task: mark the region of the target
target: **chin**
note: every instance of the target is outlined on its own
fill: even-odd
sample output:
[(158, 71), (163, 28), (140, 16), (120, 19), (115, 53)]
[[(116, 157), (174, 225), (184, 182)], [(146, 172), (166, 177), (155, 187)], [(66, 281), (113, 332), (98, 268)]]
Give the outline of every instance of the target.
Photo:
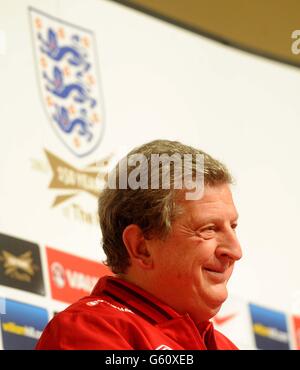
[(211, 319), (215, 316), (216, 316), (219, 311), (220, 311), (221, 307), (221, 304), (220, 306), (213, 308), (212, 307), (206, 308), (204, 312), (202, 312), (201, 318), (200, 322), (205, 321), (207, 321)]
[(226, 288), (222, 288), (222, 290), (217, 292), (215, 291), (208, 295), (209, 298), (208, 299), (209, 305), (214, 309), (218, 309), (219, 311), (221, 307), (228, 297), (228, 292)]

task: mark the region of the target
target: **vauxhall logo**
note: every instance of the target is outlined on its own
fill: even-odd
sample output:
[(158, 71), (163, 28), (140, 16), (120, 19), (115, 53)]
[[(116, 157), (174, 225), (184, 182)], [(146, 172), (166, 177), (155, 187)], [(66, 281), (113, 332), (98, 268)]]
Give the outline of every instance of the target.
[(51, 270), (53, 282), (55, 283), (56, 287), (61, 289), (65, 287), (66, 285), (73, 289), (82, 290), (85, 292), (89, 293), (95, 285), (98, 280), (98, 277), (91, 276), (78, 271), (73, 270), (63, 267), (63, 265), (57, 262), (52, 263), (50, 268)]
[(64, 302), (71, 303), (90, 293), (100, 277), (109, 274), (110, 271), (107, 267), (100, 263), (77, 256), (58, 250), (46, 246), (47, 259), (48, 261), (48, 268), (50, 279), (51, 294), (53, 299)]

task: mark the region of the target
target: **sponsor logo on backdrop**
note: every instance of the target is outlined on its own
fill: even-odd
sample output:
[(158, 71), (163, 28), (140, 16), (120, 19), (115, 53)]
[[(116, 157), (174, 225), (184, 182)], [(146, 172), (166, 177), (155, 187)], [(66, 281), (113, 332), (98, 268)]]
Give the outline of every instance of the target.
[(295, 344), (297, 350), (300, 350), (300, 316), (293, 316), (292, 318), (293, 328)]
[(49, 272), (52, 298), (67, 303), (72, 303), (82, 297), (89, 295), (99, 278), (104, 275), (112, 275), (111, 271), (104, 265), (84, 258), (79, 257), (47, 247), (48, 270)]
[(254, 334), (257, 348), (265, 350), (285, 350), (290, 349), (289, 338), (287, 326), (287, 322), (286, 315), (283, 313), (278, 311), (272, 310), (259, 306), (253, 304), (249, 304)]
[(82, 169), (79, 169), (69, 164), (50, 152), (45, 150), (46, 155), (51, 168), (52, 178), (48, 189), (56, 189), (60, 191), (64, 191), (64, 194), (57, 195), (52, 205), (55, 206), (77, 195), (83, 191), (95, 197), (99, 197), (100, 187), (100, 181), (104, 181), (106, 174), (106, 166), (108, 165), (109, 157), (106, 158), (101, 161), (103, 166), (100, 170), (96, 167), (96, 163), (92, 163)]
[(4, 350), (30, 350), (34, 348), (42, 332), (48, 321), (48, 314), (45, 309), (27, 304), (6, 299), (6, 314), (1, 317), (2, 340)]
[(54, 198), (51, 207), (61, 206), (63, 214), (67, 219), (87, 224), (94, 225), (98, 224), (97, 206), (96, 202), (93, 202), (93, 210), (89, 210), (85, 209), (86, 202), (81, 202), (80, 195), (87, 194), (94, 198), (98, 198), (100, 191), (103, 187), (114, 155), (110, 154), (96, 162), (93, 162), (81, 168), (70, 164), (56, 155), (45, 149), (44, 151), (47, 162), (40, 160), (32, 160), (32, 168), (40, 173), (51, 174), (51, 178), (48, 187), (53, 193)]
[(219, 330), (231, 340), (238, 348), (243, 349), (254, 349), (255, 347), (250, 316), (248, 306), (248, 302), (242, 298), (234, 295), (229, 295), (228, 299), (224, 303), (220, 311), (212, 320), (213, 323), (217, 330)]
[(6, 235), (0, 233), (0, 284), (15, 288), (24, 290), (42, 295), (45, 295), (45, 291), (42, 270), (39, 246), (37, 244), (33, 243)]
[(235, 318), (237, 314), (235, 313), (231, 313), (233, 314), (223, 315), (224, 316), (218, 315), (213, 318), (213, 321), (216, 325), (221, 326), (227, 323), (233, 319), (234, 318)]
[(102, 94), (100, 92), (100, 83), (95, 38), (93, 32), (59, 19), (33, 8), (29, 8), (30, 18), (32, 26), (33, 43), (37, 72), (43, 107), (54, 131), (69, 150), (78, 157), (86, 156), (96, 149), (103, 135), (104, 127), (104, 114)]

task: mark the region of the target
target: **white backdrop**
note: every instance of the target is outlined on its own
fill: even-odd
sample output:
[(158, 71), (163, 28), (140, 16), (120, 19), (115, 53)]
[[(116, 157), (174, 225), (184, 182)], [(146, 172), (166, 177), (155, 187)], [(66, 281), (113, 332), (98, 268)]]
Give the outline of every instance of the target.
[[(79, 221), (74, 214), (66, 216), (68, 203), (52, 208), (54, 191), (48, 188), (51, 176), (44, 149), (52, 152), (68, 163), (81, 168), (111, 153), (119, 153), (156, 138), (174, 139), (199, 147), (226, 163), (235, 176), (237, 184), (234, 188), (235, 198), (240, 215), (239, 234), (244, 252), (244, 258), (238, 263), (230, 284), (230, 290), (235, 297), (288, 312), (300, 310), (295, 299), (300, 289), (298, 226), (300, 197), (299, 157), (300, 111), (299, 98), (300, 70), (235, 50), (106, 0), (0, 0), (0, 28), (2, 44), (0, 58), (0, 104), (1, 108), (0, 161), (0, 232), (36, 242), (41, 246), (49, 245), (67, 252), (95, 260), (104, 258), (99, 246), (100, 236), (98, 226)], [(37, 78), (28, 10), (29, 6), (94, 32), (99, 59), (100, 87), (103, 93), (105, 128), (104, 136), (97, 149), (85, 158), (75, 158), (55, 135), (42, 106)], [(61, 303), (50, 300), (48, 277), (45, 269), (44, 274), (47, 292), (46, 298), (1, 286), (1, 295), (57, 309)], [(96, 198), (85, 192), (77, 197), (77, 204), (92, 214), (96, 209)], [(37, 161), (40, 165), (40, 171), (35, 170)]]

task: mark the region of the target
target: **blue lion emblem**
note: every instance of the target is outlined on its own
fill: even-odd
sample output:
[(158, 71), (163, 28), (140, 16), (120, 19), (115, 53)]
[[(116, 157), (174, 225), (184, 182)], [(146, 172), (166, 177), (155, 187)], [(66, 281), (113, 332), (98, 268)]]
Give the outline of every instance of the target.
[(63, 98), (67, 98), (72, 92), (76, 92), (75, 93), (74, 101), (81, 103), (88, 101), (90, 101), (90, 105), (92, 108), (96, 106), (96, 100), (89, 96), (89, 89), (85, 87), (85, 85), (79, 81), (79, 82), (72, 83), (67, 85), (64, 83), (64, 79), (62, 71), (57, 67), (53, 67), (53, 79), (49, 78), (46, 72), (43, 73), (43, 77), (45, 78), (49, 85), (46, 85), (46, 89), (50, 92), (58, 97)]
[(53, 60), (58, 61), (62, 60), (65, 56), (69, 56), (67, 60), (71, 65), (76, 66), (82, 66), (83, 70), (77, 73), (78, 78), (84, 73), (88, 71), (91, 65), (87, 62), (86, 58), (87, 56), (80, 46), (79, 43), (80, 38), (76, 35), (73, 35), (71, 39), (73, 44), (70, 46), (59, 46), (56, 33), (53, 29), (49, 28), (48, 33), (48, 39), (44, 40), (40, 32), (38, 35), (38, 39), (41, 41), (42, 45), (40, 48), (40, 50)]
[(54, 120), (58, 123), (59, 127), (66, 133), (70, 133), (74, 130), (76, 126), (79, 126), (79, 132), (78, 130), (79, 135), (84, 136), (86, 136), (88, 142), (93, 138), (93, 135), (89, 129), (89, 128), (92, 124), (88, 121), (87, 116), (87, 112), (85, 109), (81, 109), (80, 112), (81, 116), (80, 117), (73, 120), (71, 120), (68, 114), (68, 112), (65, 107), (60, 107), (56, 105), (55, 107), (56, 109), (56, 113), (52, 116)]
[(93, 152), (99, 145), (103, 136), (105, 126), (103, 100), (101, 93), (95, 35), (92, 31), (47, 14), (29, 6), (33, 37), (33, 45), (35, 52), (38, 82), (40, 89), (42, 103), (50, 124), (58, 138), (76, 157), (84, 157)]

